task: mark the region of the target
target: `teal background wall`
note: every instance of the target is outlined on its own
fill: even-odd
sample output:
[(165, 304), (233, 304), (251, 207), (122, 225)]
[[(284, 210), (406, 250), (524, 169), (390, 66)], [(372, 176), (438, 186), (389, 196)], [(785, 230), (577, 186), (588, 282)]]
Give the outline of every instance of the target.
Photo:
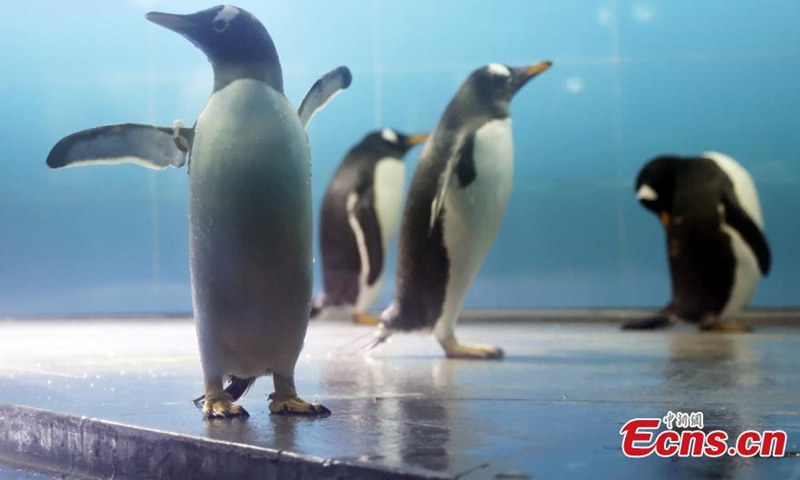
[[(670, 296), (661, 225), (634, 202), (632, 181), (647, 159), (662, 153), (692, 154), (714, 149), (733, 156), (749, 169), (758, 185), (775, 262), (772, 275), (761, 284), (753, 305), (784, 308), (800, 304), (800, 230), (797, 219), (800, 196), (800, 1), (655, 0), (651, 1), (436, 0), (240, 1), (239, 5), (257, 15), (272, 34), (283, 62), (287, 97), (296, 105), (317, 76), (340, 64), (351, 66), (354, 84), (315, 119), (310, 129), (315, 209), (333, 171), (345, 152), (371, 128), (389, 126), (410, 132), (431, 129), (459, 84), (474, 69), (492, 61), (520, 65), (551, 58), (555, 66), (529, 85), (512, 104), (516, 145), (516, 179), (506, 221), (466, 302), (468, 307), (534, 308), (635, 307), (659, 306)], [(62, 135), (106, 123), (142, 122), (166, 125), (179, 118), (191, 125), (203, 108), (211, 90), (212, 72), (202, 53), (181, 37), (143, 20), (147, 10), (187, 13), (212, 6), (206, 2), (142, 0), (56, 2), (33, 0), (5, 4), (0, 42), (0, 316), (140, 312), (184, 312), (191, 309), (187, 244), (188, 184), (185, 170), (151, 171), (131, 165), (49, 171), (44, 162), (49, 149)], [(394, 288), (390, 281), (378, 306), (386, 305)], [(412, 168), (420, 152), (417, 148), (406, 158)]]

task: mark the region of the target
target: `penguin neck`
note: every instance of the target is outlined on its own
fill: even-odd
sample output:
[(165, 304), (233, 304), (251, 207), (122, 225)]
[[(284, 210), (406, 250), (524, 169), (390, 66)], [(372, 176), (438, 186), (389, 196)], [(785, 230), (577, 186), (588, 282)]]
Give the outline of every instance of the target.
[(454, 130), (458, 129), (463, 124), (467, 123), (474, 118), (489, 118), (502, 120), (510, 117), (510, 112), (508, 107), (508, 103), (500, 104), (492, 102), (478, 102), (474, 101), (464, 102), (456, 97), (447, 108), (444, 116), (447, 127)]
[[(457, 122), (477, 116), (499, 119), (504, 119), (510, 117), (509, 101), (499, 101), (493, 98), (476, 93), (470, 85), (464, 85), (457, 93), (448, 106), (446, 116), (451, 122)], [(451, 125), (451, 127), (456, 127), (456, 125)]]
[(251, 79), (261, 81), (265, 83), (282, 94), (284, 93), (281, 66), (273, 63), (263, 62), (232, 62), (228, 63), (212, 63), (214, 72), (214, 92), (221, 90), (236, 80), (245, 79)]

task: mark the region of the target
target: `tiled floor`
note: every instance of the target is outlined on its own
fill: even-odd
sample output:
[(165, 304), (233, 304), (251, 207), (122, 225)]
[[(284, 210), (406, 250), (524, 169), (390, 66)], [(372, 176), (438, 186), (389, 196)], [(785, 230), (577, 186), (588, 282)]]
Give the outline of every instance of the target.
[(663, 417), (668, 411), (703, 412), (706, 430), (720, 428), (733, 436), (744, 430), (783, 429), (789, 433), (788, 451), (800, 451), (800, 328), (762, 327), (750, 335), (699, 334), (685, 325), (663, 333), (624, 333), (611, 323), (532, 324), (512, 323), (463, 325), (459, 331), (463, 341), (498, 344), (506, 349), (507, 359), (497, 362), (444, 360), (436, 342), (428, 335), (397, 335), (390, 344), (366, 357), (356, 354), (350, 340), (369, 335), (372, 330), (339, 323), (312, 323), (298, 370), (298, 391), (307, 399), (323, 402), (334, 412), (329, 418), (313, 419), (269, 416), (265, 395), (272, 391), (270, 379), (261, 379), (241, 402), (252, 415), (247, 421), (205, 422), (189, 401), (203, 390), (193, 325), (189, 320), (96, 321), (0, 322), (0, 402), (26, 405), (180, 433), (303, 453), (323, 458), (360, 459), (401, 470), (438, 472), (463, 479), (504, 478), (800, 478), (800, 459), (793, 452), (785, 458), (663, 458), (629, 459), (622, 454), (620, 428), (631, 417)]

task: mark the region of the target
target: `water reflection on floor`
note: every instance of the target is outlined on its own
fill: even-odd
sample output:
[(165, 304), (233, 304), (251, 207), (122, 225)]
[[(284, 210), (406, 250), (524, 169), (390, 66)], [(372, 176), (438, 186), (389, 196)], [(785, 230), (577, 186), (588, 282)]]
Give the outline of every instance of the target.
[(750, 335), (699, 334), (686, 326), (661, 333), (622, 333), (612, 324), (516, 324), (466, 325), (459, 330), (463, 341), (498, 344), (506, 349), (507, 358), (502, 362), (445, 361), (435, 341), (428, 335), (397, 335), (390, 344), (366, 357), (354, 353), (347, 343), (370, 330), (343, 324), (312, 324), (298, 370), (298, 389), (305, 398), (325, 403), (335, 414), (322, 420), (268, 416), (266, 395), (271, 391), (271, 380), (261, 379), (242, 402), (252, 415), (247, 421), (204, 422), (189, 400), (202, 390), (201, 374), (191, 321), (144, 321), (0, 323), (0, 402), (21, 404), (178, 432), (338, 459), (357, 459), (411, 471), (433, 471), (463, 478), (800, 478), (800, 458), (766, 459), (723, 456), (717, 459), (671, 458), (628, 459), (621, 453), (619, 428), (633, 417), (662, 417), (667, 411), (704, 412), (706, 430), (723, 429), (733, 436), (744, 430), (784, 429), (789, 433), (789, 451), (800, 451), (800, 329), (765, 327)]

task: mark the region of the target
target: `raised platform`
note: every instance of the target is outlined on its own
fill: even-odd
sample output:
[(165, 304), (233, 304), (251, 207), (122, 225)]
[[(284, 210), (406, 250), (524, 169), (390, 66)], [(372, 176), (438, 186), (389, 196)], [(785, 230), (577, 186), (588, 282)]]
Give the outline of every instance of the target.
[[(390, 344), (365, 357), (355, 353), (350, 341), (372, 331), (342, 323), (312, 323), (298, 370), (298, 389), (303, 397), (326, 404), (334, 413), (329, 418), (313, 419), (269, 416), (265, 394), (272, 391), (270, 379), (261, 379), (241, 403), (252, 413), (248, 420), (205, 422), (189, 400), (203, 390), (193, 324), (187, 319), (20, 321), (0, 322), (0, 428), (0, 463), (28, 465), (57, 477), (81, 475), (103, 478), (363, 478), (536, 478), (800, 478), (800, 412), (800, 341), (799, 316), (790, 312), (752, 313), (744, 320), (758, 327), (754, 333), (743, 335), (700, 334), (686, 325), (662, 332), (632, 333), (619, 331), (614, 321), (637, 312), (613, 315), (606, 312), (536, 313), (467, 314), (459, 333), (463, 341), (496, 344), (506, 348), (507, 358), (499, 362), (445, 360), (431, 335), (397, 335)], [(732, 436), (742, 431), (780, 429), (790, 434), (786, 458), (627, 458), (622, 454), (619, 428), (633, 417), (662, 417), (667, 411), (704, 412), (707, 429), (720, 428)], [(490, 317), (500, 320), (492, 323), (476, 321)]]

